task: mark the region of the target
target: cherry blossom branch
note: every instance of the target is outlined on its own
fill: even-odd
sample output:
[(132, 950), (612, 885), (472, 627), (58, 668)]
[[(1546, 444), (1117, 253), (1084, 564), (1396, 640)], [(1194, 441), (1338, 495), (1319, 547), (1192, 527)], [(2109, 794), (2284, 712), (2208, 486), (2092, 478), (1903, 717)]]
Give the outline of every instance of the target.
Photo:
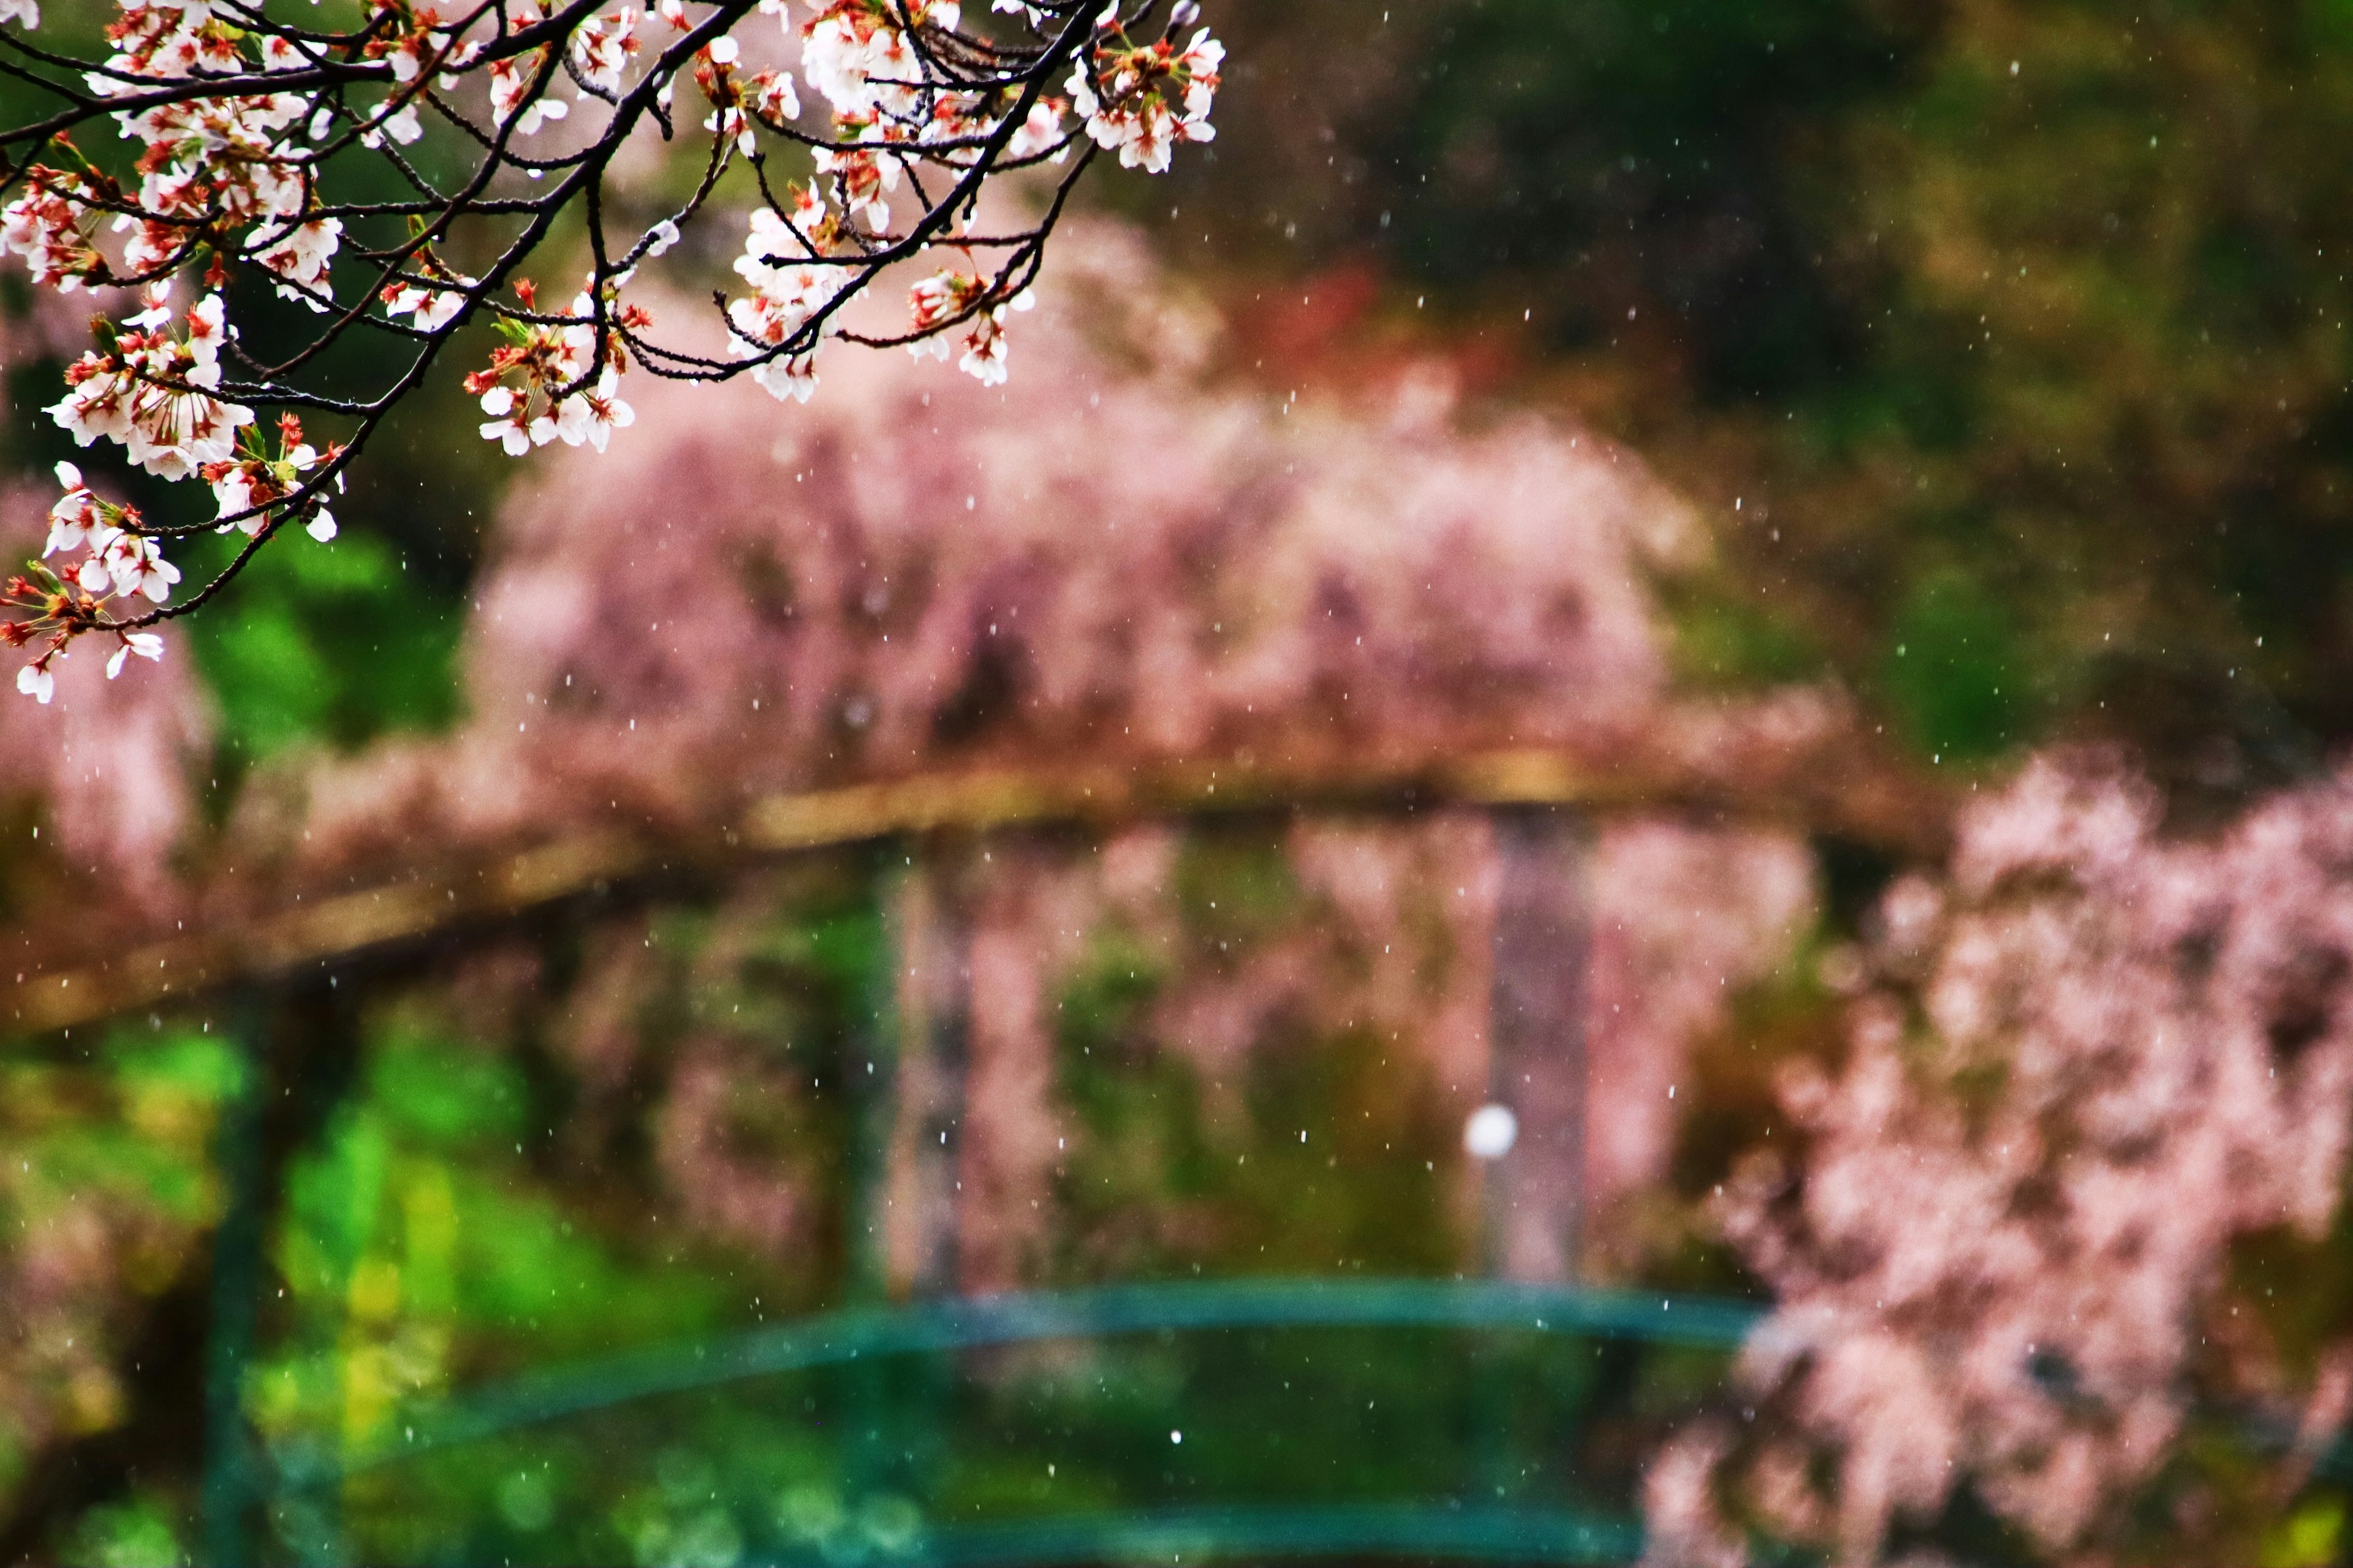
[[(1100, 150), (1156, 173), (1182, 142), (1205, 141), (1224, 52), (1179, 0), (1155, 31), (1161, 1), (995, 0), (985, 26), (968, 26), (957, 0), (656, 0), (649, 13), (607, 0), (484, 0), (447, 23), (412, 0), (370, 0), (363, 25), (337, 32), (271, 16), (257, 0), (121, 0), (104, 59), (79, 59), (33, 43), (38, 0), (0, 0), (0, 72), (49, 95), (56, 109), (0, 135), (0, 255), (20, 256), (37, 285), (119, 300), (49, 414), (84, 447), (108, 441), (151, 475), (209, 486), (216, 514), (206, 521), (154, 521), (100, 497), (66, 464), (42, 561), (8, 583), (0, 640), (36, 650), (17, 685), (46, 702), (52, 662), (90, 632), (117, 640), (109, 672), (163, 649), (151, 627), (211, 603), (290, 521), (322, 542), (336, 532), (329, 500), (370, 438), (461, 337), (486, 324), (496, 339), (465, 383), (486, 414), (480, 434), (516, 457), (554, 440), (601, 448), (633, 418), (619, 382), (631, 368), (701, 382), (749, 374), (777, 398), (806, 401), (827, 340), (934, 353), (989, 384), (1006, 376), (1008, 311), (1018, 310), (1077, 182)], [(751, 198), (735, 295), (716, 291), (721, 352), (655, 341), (650, 312), (627, 296), (640, 273), (734, 191)], [(632, 235), (608, 180), (616, 156), (644, 128), (676, 142), (682, 82), (703, 99), (704, 166), (683, 206)], [(985, 183), (1048, 163), (1064, 165), (1036, 217), (1007, 230), (976, 228)], [(246, 536), (226, 568), (175, 605), (164, 543), (207, 528)], [(228, 314), (227, 284), (257, 278), (322, 320), (248, 341)], [(522, 269), (576, 220), (587, 274), (567, 306), (545, 305)], [(355, 392), (327, 381), (324, 356), (358, 333), (397, 347), (382, 383)], [(472, 155), (446, 193), (404, 152), (429, 133), (426, 112)], [(848, 324), (849, 308), (911, 266), (904, 328)], [(740, 35), (756, 16), (776, 16), (796, 68), (748, 68)], [(353, 169), (371, 160), (413, 196), (359, 200)], [(312, 444), (301, 416), (334, 424), (337, 437)]]

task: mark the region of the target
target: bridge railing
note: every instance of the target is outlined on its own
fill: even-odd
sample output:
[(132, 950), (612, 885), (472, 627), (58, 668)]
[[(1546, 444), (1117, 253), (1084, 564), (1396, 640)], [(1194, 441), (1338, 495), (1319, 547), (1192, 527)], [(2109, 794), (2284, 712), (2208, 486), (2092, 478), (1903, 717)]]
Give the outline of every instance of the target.
[[(1159, 1282), (942, 1300), (851, 1310), (546, 1371), (397, 1413), (370, 1441), (347, 1448), (296, 1437), (273, 1451), (262, 1491), (283, 1540), (306, 1562), (377, 1561), (387, 1555), (383, 1517), (425, 1512), (461, 1521), (490, 1509), (407, 1509), (402, 1499), (442, 1492), (491, 1471), (532, 1479), (560, 1451), (621, 1485), (660, 1463), (614, 1433), (582, 1434), (601, 1415), (693, 1394), (744, 1399), (758, 1422), (820, 1422), (776, 1394), (777, 1378), (828, 1371), (871, 1380), (892, 1358), (946, 1358), (1008, 1347), (1074, 1346), (1098, 1355), (1122, 1339), (1166, 1347), (1175, 1336), (1275, 1335), (1309, 1360), (1352, 1354), (1323, 1330), (1389, 1336), (1419, 1331), (1430, 1377), (1461, 1383), (1472, 1417), (1497, 1429), (1474, 1435), (1477, 1475), (1424, 1475), (1411, 1497), (1360, 1498), (1340, 1484), (1312, 1499), (1178, 1499), (1097, 1449), (1065, 1452), (1063, 1486), (1092, 1496), (1092, 1507), (961, 1502), (924, 1478), (853, 1479), (807, 1518), (741, 1506), (742, 1478), (711, 1485), (702, 1533), (735, 1531), (705, 1554), (742, 1561), (959, 1564), (1208, 1561), (1220, 1558), (1359, 1555), (1557, 1563), (1630, 1562), (1641, 1553), (1641, 1523), (1609, 1485), (1563, 1485), (1563, 1434), (1586, 1415), (1591, 1385), (1578, 1379), (1534, 1452), (1509, 1452), (1510, 1407), (1526, 1394), (1493, 1347), (1513, 1341), (1520, 1360), (1573, 1358), (1593, 1347), (1672, 1347), (1718, 1363), (1757, 1330), (1759, 1308), (1745, 1301), (1494, 1280), (1325, 1278)], [(1169, 1423), (1167, 1454), (1180, 1460), (1188, 1426), (1195, 1444), (1246, 1441), (1176, 1391), (1159, 1401), (1150, 1418)], [(420, 1557), (515, 1549), (510, 1540), (433, 1538)], [(1299, 1437), (1332, 1441), (1338, 1459), (1350, 1442), (1303, 1411)], [(852, 1448), (901, 1441), (879, 1426), (852, 1433)], [(871, 1388), (849, 1406), (850, 1421), (879, 1421)]]

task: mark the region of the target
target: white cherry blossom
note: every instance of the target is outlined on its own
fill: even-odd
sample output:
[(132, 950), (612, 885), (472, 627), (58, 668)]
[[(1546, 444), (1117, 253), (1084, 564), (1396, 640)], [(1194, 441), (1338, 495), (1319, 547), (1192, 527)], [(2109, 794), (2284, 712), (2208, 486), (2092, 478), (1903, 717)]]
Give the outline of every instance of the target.
[(1085, 65), (1074, 68), (1068, 84), (1074, 110), (1097, 146), (1118, 153), (1123, 166), (1157, 174), (1166, 171), (1175, 145), (1212, 141), (1216, 132), (1208, 121), (1223, 59), (1224, 48), (1203, 28), (1180, 53), (1165, 42), (1124, 51), (1099, 50), (1094, 58), (1094, 80)]
[(171, 586), (181, 579), (179, 570), (163, 558), (159, 543), (150, 537), (124, 532), (109, 541), (100, 555), (115, 593), (127, 595), (135, 592), (160, 605), (169, 597)]
[(219, 380), (218, 346), (227, 331), (219, 296), (208, 296), (188, 313), (186, 335), (176, 341), (159, 333), (126, 332), (111, 354), (90, 353), (68, 369), (69, 396), (49, 410), (55, 421), (85, 447), (102, 437), (123, 444), (132, 461), (167, 479), (184, 479), (206, 463), (227, 459), (234, 452), (235, 431), (254, 419), (251, 410), (211, 395)]
[(545, 121), (557, 121), (568, 117), (569, 106), (564, 100), (539, 96), (526, 104), (522, 101), (538, 81), (542, 61), (541, 50), (527, 55), (494, 61), (490, 68), (489, 92), (493, 122), (504, 127), (512, 121), (516, 136), (533, 136)]
[(626, 68), (639, 47), (636, 35), (639, 14), (634, 7), (626, 6), (592, 19), (573, 35), (571, 51), (572, 62), (587, 87), (608, 95), (619, 89)]
[(98, 548), (103, 544), (105, 533), (112, 531), (104, 521), (97, 498), (83, 481), (78, 468), (68, 461), (56, 465), (57, 477), (66, 491), (48, 512), (50, 528), (43, 552), (45, 557), (82, 548)]
[(775, 359), (755, 367), (753, 372), (754, 382), (780, 401), (808, 402), (817, 389), (818, 380), (814, 366), (817, 352), (813, 349), (809, 353)]
[[(828, 101), (839, 117), (880, 112), (902, 116), (916, 110), (920, 89), (911, 85), (923, 77), (922, 60), (898, 24), (894, 9), (877, 0), (833, 0), (818, 5), (818, 15), (802, 27), (802, 70), (811, 88)], [(955, 26), (958, 8), (952, 5), (913, 0), (904, 8), (917, 26)]]
[(455, 317), (465, 305), (466, 296), (457, 289), (472, 287), (474, 279), (453, 274), (446, 279), (454, 287), (436, 289), (418, 283), (404, 281), (386, 286), (381, 298), (388, 316), (413, 315), (413, 323), (419, 331), (435, 331)]
[(593, 394), (583, 395), (589, 412), (589, 421), (586, 433), (586, 441), (597, 451), (606, 451), (611, 431), (633, 425), (635, 416), (633, 408), (617, 395), (617, 374), (608, 365)]
[(283, 297), (300, 300), (316, 311), (326, 308), (317, 296), (323, 290), (330, 265), (339, 247), (343, 226), (340, 220), (331, 218), (301, 224), (253, 258), (260, 265), (300, 288), (279, 287), (278, 291)]
[[(1068, 106), (1064, 100), (1043, 96), (1032, 108), (1008, 141), (1008, 153), (1016, 159), (1029, 159), (1049, 152), (1063, 141), (1066, 134), (1063, 115)], [(1059, 163), (1068, 157), (1067, 146), (1051, 153), (1050, 161)]]
[(1002, 324), (1002, 306), (996, 310), (976, 319), (972, 331), (965, 340), (965, 351), (958, 362), (959, 368), (976, 378), (985, 385), (1002, 384), (1007, 379), (1008, 343)]
[(747, 80), (748, 100), (758, 118), (770, 124), (783, 124), (797, 120), (802, 112), (802, 106), (793, 76), (786, 72), (764, 70)]
[(153, 633), (132, 633), (124, 635), (121, 644), (107, 662), (106, 672), (109, 680), (119, 677), (128, 658), (133, 655), (150, 660), (161, 660), (164, 651), (164, 642), (161, 637)]
[[(899, 185), (901, 170), (896, 155), (880, 150), (888, 141), (906, 139), (895, 127), (884, 126), (881, 130), (881, 140), (840, 150), (818, 148), (813, 160), (818, 172), (832, 178), (837, 197), (845, 214), (861, 220), (871, 233), (881, 234), (890, 227), (890, 197)], [(846, 123), (837, 129), (860, 130), (856, 123)]]
[(747, 158), (758, 151), (758, 142), (749, 117), (740, 106), (733, 105), (715, 110), (703, 121), (703, 129), (716, 132), (722, 141), (733, 142), (739, 153)]
[(381, 147), (385, 137), (401, 145), (412, 144), (422, 138), (423, 128), (413, 99), (393, 112), (380, 116), (360, 136), (361, 145), (372, 150)]

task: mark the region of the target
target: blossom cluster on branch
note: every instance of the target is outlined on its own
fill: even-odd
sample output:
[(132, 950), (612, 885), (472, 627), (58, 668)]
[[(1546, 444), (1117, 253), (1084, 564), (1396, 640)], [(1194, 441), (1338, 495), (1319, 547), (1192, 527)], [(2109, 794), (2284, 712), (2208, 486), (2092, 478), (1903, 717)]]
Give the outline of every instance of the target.
[[(72, 366), (53, 419), (85, 447), (106, 440), (155, 478), (208, 484), (216, 517), (163, 522), (99, 499), (65, 464), (46, 557), (8, 584), (0, 638), (36, 650), (18, 688), (49, 701), (54, 661), (84, 633), (112, 637), (121, 658), (160, 656), (152, 626), (205, 604), (286, 523), (332, 538), (327, 498), (371, 436), (473, 318), (491, 318), (498, 341), (465, 384), (483, 408), (482, 436), (517, 457), (553, 441), (600, 449), (634, 415), (619, 390), (626, 372), (703, 382), (748, 375), (779, 398), (807, 399), (828, 340), (931, 351), (992, 385), (1006, 377), (1008, 314), (1026, 307), (1045, 243), (1082, 172), (1100, 151), (1157, 173), (1178, 143), (1205, 141), (1224, 51), (1196, 22), (1195, 0), (992, 0), (992, 15), (973, 24), (948, 0), (658, 0), (649, 11), (605, 0), (479, 0), (450, 17), (408, 0), (371, 0), (340, 30), (316, 7), (272, 18), (265, 0), (121, 0), (103, 59), (79, 59), (37, 42), (37, 0), (0, 0), (0, 70), (54, 100), (50, 113), (0, 135), (0, 252), (21, 257), (37, 285), (98, 300), (97, 343)], [(720, 298), (717, 345), (656, 342), (650, 311), (624, 292), (725, 191), (752, 199), (736, 299)], [(706, 149), (690, 191), (667, 210), (625, 216), (612, 164), (633, 136), (680, 136), (681, 81), (702, 99)], [(208, 527), (245, 535), (229, 565), (193, 595), (173, 604), (169, 542)], [(993, 175), (1055, 164), (1039, 215), (1008, 229), (980, 222), (981, 185)], [(521, 267), (576, 218), (589, 259), (584, 285), (547, 304)], [(241, 331), (230, 315), (255, 278), (314, 315), (311, 328)], [(328, 357), (358, 333), (378, 338), (376, 384), (356, 394), (327, 375)], [(909, 275), (903, 318), (844, 310), (901, 271)], [(421, 155), (429, 127), (463, 156), (452, 161)], [(336, 440), (307, 441), (304, 419), (332, 426)], [(780, 38), (750, 26), (754, 12), (777, 18)]]

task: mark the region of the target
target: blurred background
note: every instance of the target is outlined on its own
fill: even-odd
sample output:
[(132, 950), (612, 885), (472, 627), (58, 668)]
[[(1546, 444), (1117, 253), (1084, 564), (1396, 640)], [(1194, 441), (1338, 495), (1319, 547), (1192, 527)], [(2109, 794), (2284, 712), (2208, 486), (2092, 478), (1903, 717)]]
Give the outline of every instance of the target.
[[(2353, 8), (2341, 0), (2181, 3), (1219, 0), (1219, 137), (1155, 180), (1103, 169), (1054, 250), (1001, 391), (903, 355), (829, 353), (816, 401), (632, 384), (638, 419), (607, 451), (498, 458), (450, 373), (378, 439), (326, 545), (288, 541), (122, 681), (69, 660), (55, 708), (0, 708), (0, 915), (16, 955), (0, 1089), (0, 1561), (753, 1563), (1335, 1562), (2343, 1563), (2353, 1476), (2353, 780), (2337, 770), (2353, 725)], [(85, 326), (3, 274), (8, 540), (29, 552), (69, 441), (40, 414)], [(725, 278), (746, 195), (675, 252), (675, 312)], [(649, 216), (683, 173), (649, 147), (628, 175)], [(178, 505), (90, 466), (111, 494)]]

